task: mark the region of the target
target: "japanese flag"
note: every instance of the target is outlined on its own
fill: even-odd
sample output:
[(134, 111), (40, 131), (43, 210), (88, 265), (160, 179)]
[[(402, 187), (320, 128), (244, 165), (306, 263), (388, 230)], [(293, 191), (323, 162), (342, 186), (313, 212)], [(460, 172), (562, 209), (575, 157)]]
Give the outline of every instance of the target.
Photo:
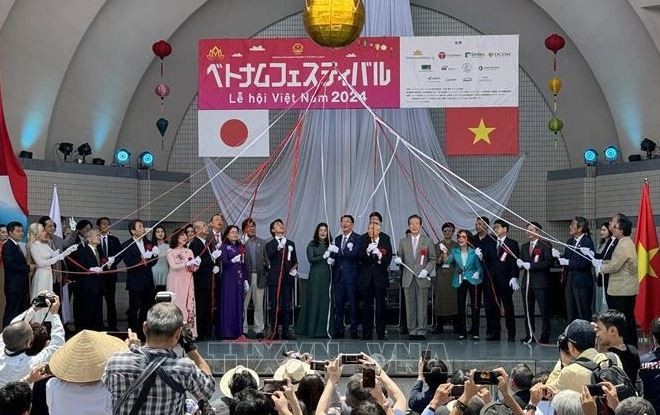
[[(241, 155), (241, 157), (269, 157), (269, 125), (268, 110), (198, 110), (198, 156), (203, 157), (233, 157)], [(245, 152), (241, 153), (247, 146), (251, 146)]]

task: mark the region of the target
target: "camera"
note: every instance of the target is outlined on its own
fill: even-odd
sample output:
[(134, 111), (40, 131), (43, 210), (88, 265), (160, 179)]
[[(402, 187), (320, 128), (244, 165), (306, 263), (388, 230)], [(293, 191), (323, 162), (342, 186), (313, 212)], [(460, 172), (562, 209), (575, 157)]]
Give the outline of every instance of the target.
[(318, 361), (312, 360), (310, 363), (310, 369), (316, 371), (325, 371), (325, 369), (326, 365), (330, 362), (326, 361)]
[(342, 354), (342, 364), (360, 364), (360, 360), (363, 356), (360, 354)]
[(197, 349), (194, 340), (194, 336), (191, 327), (186, 323), (184, 323), (182, 329), (181, 335), (179, 339), (179, 343), (183, 348), (186, 354), (192, 351)]
[(155, 297), (155, 303), (168, 302), (172, 302), (174, 297), (174, 293), (167, 291), (161, 291), (157, 293)]
[(450, 395), (451, 397), (455, 397), (457, 398), (461, 396), (464, 392), (464, 385), (453, 385), (451, 390)]
[(56, 300), (55, 294), (51, 292), (45, 293), (39, 293), (33, 300), (31, 304), (37, 308), (43, 308), (48, 307), (53, 304)]
[(475, 371), (473, 375), (473, 380), (475, 384), (482, 385), (496, 385), (499, 383), (497, 374), (493, 371)]
[(371, 364), (365, 364), (362, 369), (362, 387), (367, 388), (375, 388), (376, 384), (375, 371), (375, 365)]

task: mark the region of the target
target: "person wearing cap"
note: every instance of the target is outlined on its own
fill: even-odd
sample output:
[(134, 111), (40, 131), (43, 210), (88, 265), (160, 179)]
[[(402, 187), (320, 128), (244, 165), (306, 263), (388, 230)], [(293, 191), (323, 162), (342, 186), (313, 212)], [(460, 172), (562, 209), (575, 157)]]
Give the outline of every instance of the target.
[(0, 342), (0, 387), (10, 382), (22, 380), (29, 376), (32, 369), (42, 366), (49, 361), (51, 357), (65, 342), (64, 329), (58, 314), (60, 303), (59, 297), (53, 294), (54, 302), (49, 306), (45, 319), (40, 311), (35, 321), (45, 321), (51, 323), (51, 339), (49, 344), (34, 356), (29, 356), (25, 353), (30, 347), (34, 339), (33, 330), (29, 323), (34, 318), (37, 311), (46, 310), (45, 308), (39, 309), (33, 306), (16, 317), (11, 324), (4, 328)]
[(257, 390), (259, 383), (259, 375), (253, 370), (240, 365), (238, 365), (225, 373), (220, 380), (219, 387), (220, 391), (225, 397), (233, 399), (235, 395), (244, 389), (250, 387)]
[(293, 384), (298, 384), (306, 374), (311, 373), (310, 364), (299, 359), (289, 358), (284, 364), (279, 366), (276, 370), (273, 375), (273, 379), (277, 381), (281, 381), (286, 379), (290, 379)]
[[(187, 357), (179, 357), (174, 349), (179, 342), (184, 329), (182, 312), (173, 302), (162, 302), (155, 305), (149, 310), (143, 328), (147, 343), (142, 347), (131, 347), (130, 351), (115, 354), (109, 358), (102, 380), (112, 396), (113, 407), (116, 415), (129, 415), (138, 402), (139, 392), (129, 390), (131, 384), (137, 381), (154, 360), (160, 361), (160, 365), (154, 375), (153, 382), (137, 412), (139, 414), (184, 414), (186, 394), (190, 395), (198, 401), (211, 398), (215, 389), (215, 382), (209, 366), (197, 351), (194, 343), (190, 342), (189, 333), (184, 337), (183, 346)], [(163, 373), (159, 373), (161, 368)]]
[(83, 330), (72, 338), (62, 347), (54, 353), (49, 363), (50, 372), (55, 376), (46, 383), (46, 402), (51, 415), (61, 414), (66, 415), (74, 413), (78, 415), (112, 414), (112, 408), (111, 395), (101, 380), (107, 361), (112, 354), (128, 350), (126, 343), (118, 338), (103, 333), (87, 330)]
[[(557, 362), (546, 383), (548, 385), (556, 387), (559, 391), (569, 389), (581, 393), (584, 385), (591, 384), (591, 379), (592, 371), (582, 366), (575, 360), (582, 359), (587, 359), (599, 364), (610, 359), (608, 355), (599, 352), (595, 349), (596, 339), (596, 332), (591, 323), (585, 320), (576, 319), (567, 326), (564, 332), (568, 342), (568, 350), (573, 360), (570, 364), (564, 365), (561, 360)], [(617, 366), (623, 368), (618, 356), (612, 354), (612, 359)]]

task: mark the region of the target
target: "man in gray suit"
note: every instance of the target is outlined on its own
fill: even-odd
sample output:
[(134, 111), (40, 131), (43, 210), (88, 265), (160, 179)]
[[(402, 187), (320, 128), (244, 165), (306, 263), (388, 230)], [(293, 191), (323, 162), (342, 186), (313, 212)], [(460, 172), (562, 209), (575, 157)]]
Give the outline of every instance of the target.
[(265, 241), (256, 236), (256, 222), (251, 218), (247, 218), (242, 222), (243, 240), (242, 240), (246, 247), (245, 262), (249, 269), (250, 279), (249, 290), (246, 292), (244, 302), (244, 312), (243, 333), (247, 335), (248, 331), (247, 309), (252, 298), (254, 309), (254, 324), (253, 328), (256, 338), (260, 339), (264, 338), (264, 295), (267, 282), (267, 270), (268, 260), (265, 251)]
[(429, 237), (421, 235), (422, 218), (415, 214), (408, 217), (408, 227), (411, 233), (399, 241), (397, 256), (394, 261), (398, 266), (403, 264), (402, 277), (402, 283), (406, 304), (406, 318), (410, 340), (425, 340), (424, 336), (427, 324), (427, 307), (429, 290), (431, 286), (430, 274), (436, 264), (436, 254), (433, 242)]

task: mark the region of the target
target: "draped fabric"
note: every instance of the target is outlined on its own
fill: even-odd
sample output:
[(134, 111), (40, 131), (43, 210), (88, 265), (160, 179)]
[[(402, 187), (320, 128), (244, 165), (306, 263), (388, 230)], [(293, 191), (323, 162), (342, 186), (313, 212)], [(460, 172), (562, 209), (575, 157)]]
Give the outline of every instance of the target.
[[(423, 217), (424, 229), (434, 240), (441, 239), (440, 224), (450, 220), (459, 228), (473, 229), (476, 215), (498, 216), (503, 210), (475, 191), (423, 159), (431, 168), (425, 165), (400, 142), (387, 170), (397, 139), (391, 132), (377, 124), (368, 110), (313, 110), (306, 113), (301, 111), (302, 123), (297, 159), (295, 137), (285, 146), (281, 157), (259, 185), (254, 199), (256, 183), (243, 184), (227, 175), (211, 160), (206, 159), (206, 167), (216, 199), (228, 222), (239, 224), (250, 213), (257, 223), (259, 235), (267, 235), (270, 222), (279, 217), (286, 220), (287, 237), (304, 247), (311, 238), (318, 222), (327, 222), (334, 237), (339, 231), (340, 218), (344, 213), (354, 216), (356, 221), (354, 230), (359, 233), (365, 232), (369, 213), (377, 209), (383, 216), (383, 231), (391, 235), (395, 243), (405, 232), (408, 216), (415, 213)], [(402, 137), (423, 153), (443, 166), (447, 164), (427, 109), (373, 110)], [(367, 19), (363, 36), (412, 35), (412, 21), (409, 3), (397, 0), (365, 0)], [(524, 161), (522, 156), (506, 175), (482, 191), (503, 205), (508, 202)], [(303, 255), (299, 255), (301, 273), (306, 273), (309, 267)], [(451, 185), (442, 181), (437, 175), (444, 175)], [(461, 195), (473, 201), (469, 206)], [(290, 185), (295, 172), (295, 186)], [(289, 205), (292, 211), (287, 219)]]

